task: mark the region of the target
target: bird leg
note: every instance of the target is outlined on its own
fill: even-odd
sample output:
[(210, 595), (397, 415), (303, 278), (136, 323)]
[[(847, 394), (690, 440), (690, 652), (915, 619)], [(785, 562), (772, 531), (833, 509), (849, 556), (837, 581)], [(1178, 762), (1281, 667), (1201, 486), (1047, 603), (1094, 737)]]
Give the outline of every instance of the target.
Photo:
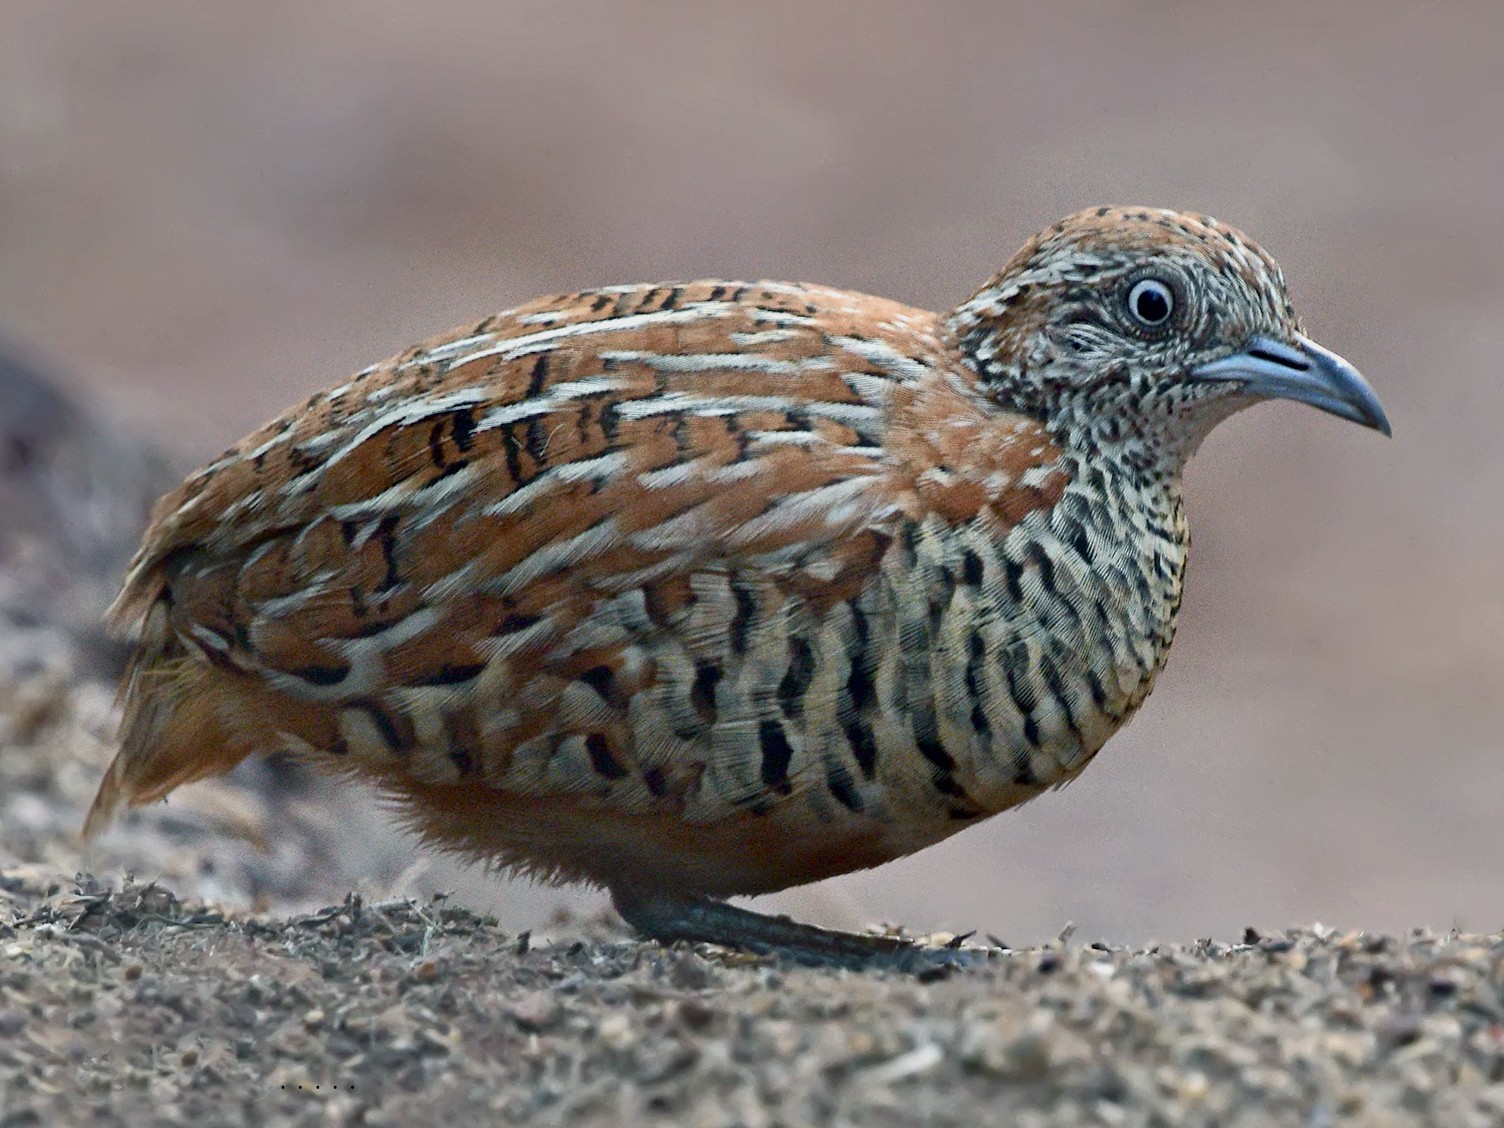
[(619, 914), (638, 932), (665, 945), (678, 941), (711, 943), (768, 955), (786, 957), (803, 964), (858, 969), (887, 967), (908, 972), (970, 963), (980, 954), (955, 947), (931, 948), (897, 937), (866, 935), (827, 929), (798, 922), (788, 917), (762, 914), (702, 896), (649, 893), (628, 889), (612, 889), (612, 901)]

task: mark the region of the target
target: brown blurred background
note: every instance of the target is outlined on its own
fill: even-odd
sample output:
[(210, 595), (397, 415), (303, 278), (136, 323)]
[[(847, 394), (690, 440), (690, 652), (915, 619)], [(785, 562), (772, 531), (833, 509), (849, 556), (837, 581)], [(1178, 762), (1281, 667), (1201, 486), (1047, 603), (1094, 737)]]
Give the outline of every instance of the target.
[[(981, 927), (1019, 945), (1051, 935), (1068, 919), (1115, 941), (1186, 938), (1307, 922), (1373, 929), (1504, 925), (1504, 225), (1504, 4), (1474, 3), (900, 3), (767, 0), (757, 5), (453, 0), (213, 4), (8, 0), (0, 17), (0, 331), (51, 358), (88, 400), (196, 460), (313, 390), (428, 334), (547, 292), (615, 282), (710, 276), (818, 280), (941, 308), (968, 294), (1032, 231), (1090, 202), (1144, 203), (1204, 210), (1247, 229), (1281, 260), (1312, 334), (1362, 367), (1390, 409), (1393, 441), (1291, 405), (1263, 406), (1221, 428), (1192, 467), (1188, 493), (1196, 542), (1181, 633), (1167, 673), (1141, 715), (1072, 788), (899, 863), (774, 900), (832, 923), (890, 918), (917, 927)], [(566, 896), (437, 868), (423, 876), (525, 927)]]

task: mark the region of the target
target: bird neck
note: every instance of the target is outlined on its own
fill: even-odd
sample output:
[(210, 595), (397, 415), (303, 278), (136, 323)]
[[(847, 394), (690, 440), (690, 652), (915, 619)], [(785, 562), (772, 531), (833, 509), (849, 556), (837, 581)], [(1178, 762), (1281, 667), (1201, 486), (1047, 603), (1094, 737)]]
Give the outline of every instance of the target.
[(1142, 477), (1177, 484), (1187, 462), (1214, 427), (1250, 402), (1207, 384), (1186, 379), (1183, 373), (1143, 371), (1121, 362), (1083, 365), (1049, 344), (1041, 328), (1043, 313), (1020, 299), (1013, 286), (999, 288), (996, 280), (946, 320), (946, 341), (963, 357), (973, 393), (1004, 409), (1038, 419), (1062, 447), (1119, 464)]

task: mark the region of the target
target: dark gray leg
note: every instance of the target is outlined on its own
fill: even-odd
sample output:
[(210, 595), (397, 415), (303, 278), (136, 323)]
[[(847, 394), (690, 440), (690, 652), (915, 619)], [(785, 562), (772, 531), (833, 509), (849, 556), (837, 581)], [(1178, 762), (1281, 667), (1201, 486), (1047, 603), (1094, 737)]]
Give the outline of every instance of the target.
[(765, 915), (701, 896), (677, 896), (620, 889), (611, 891), (613, 903), (620, 915), (637, 931), (666, 945), (676, 941), (703, 942), (788, 958), (800, 963), (854, 969), (884, 967), (913, 971), (971, 963), (982, 954), (957, 948), (927, 948), (902, 939), (842, 932), (800, 923), (785, 916)]

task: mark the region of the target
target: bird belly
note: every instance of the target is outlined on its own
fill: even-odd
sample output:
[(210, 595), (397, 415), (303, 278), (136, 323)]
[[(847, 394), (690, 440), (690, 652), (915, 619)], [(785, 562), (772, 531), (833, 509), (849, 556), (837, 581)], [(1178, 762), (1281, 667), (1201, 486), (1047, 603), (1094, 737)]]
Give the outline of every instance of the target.
[(671, 811), (628, 812), (587, 797), (531, 796), (468, 784), (427, 784), (395, 772), (382, 779), (380, 789), (399, 802), (405, 822), (430, 845), (462, 857), (547, 881), (582, 881), (611, 888), (630, 888), (645, 892), (694, 893), (717, 897), (766, 893), (881, 864), (931, 844), (961, 827), (931, 820), (927, 831), (915, 820), (887, 823), (871, 817), (828, 822), (815, 818), (803, 804), (787, 803), (760, 814), (742, 810), (708, 823), (690, 823)]

